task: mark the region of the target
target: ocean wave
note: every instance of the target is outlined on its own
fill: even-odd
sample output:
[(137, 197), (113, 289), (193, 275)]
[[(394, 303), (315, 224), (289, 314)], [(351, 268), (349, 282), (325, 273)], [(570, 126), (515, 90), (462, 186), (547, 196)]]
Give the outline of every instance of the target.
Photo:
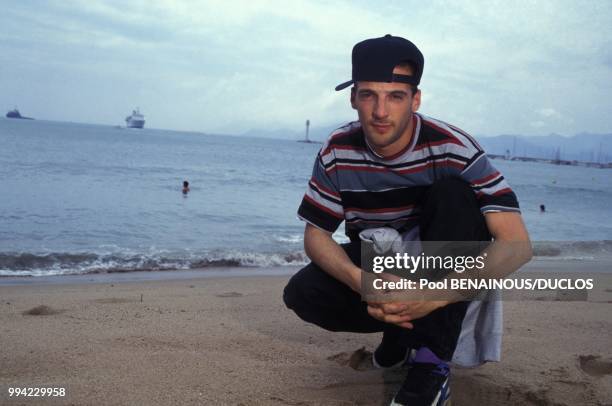
[(294, 235), (290, 235), (282, 236), (283, 235), (274, 236), (274, 240), (278, 242), (287, 243), (297, 244), (298, 243), (302, 243), (303, 239), (303, 235), (301, 234), (292, 234)]
[[(51, 252), (47, 253), (13, 252), (0, 253), (0, 276), (37, 276), (148, 271), (167, 271), (205, 268), (254, 267), (304, 266), (310, 261), (302, 250), (279, 252), (255, 252), (238, 250), (186, 251), (176, 252), (152, 248), (144, 253), (112, 246), (103, 246), (104, 252)], [(603, 241), (543, 242), (539, 241), (533, 242), (535, 258), (542, 260), (557, 260), (580, 261), (612, 257), (612, 239)], [(294, 242), (298, 242), (298, 236), (291, 235), (281, 237)]]
[(229, 267), (267, 267), (290, 266), (303, 266), (308, 263), (308, 259), (304, 252), (300, 251), (281, 253), (266, 253), (244, 252), (235, 250), (226, 252), (216, 251), (205, 253), (191, 253), (172, 254), (167, 252), (136, 254), (132, 252), (105, 254), (86, 252), (75, 253), (57, 252), (40, 254), (28, 253), (0, 253), (0, 276), (37, 276), (103, 273), (136, 272), (141, 271), (167, 271), (193, 269), (214, 267), (218, 268)]
[(612, 255), (612, 240), (601, 240), (597, 241), (536, 241), (532, 242), (535, 257), (545, 257), (585, 259), (593, 259), (602, 256), (607, 257)]
[(565, 255), (552, 257), (542, 256), (537, 256), (536, 254), (535, 259), (541, 261), (562, 261), (577, 262), (592, 261), (597, 259), (596, 257), (592, 256), (567, 256)]

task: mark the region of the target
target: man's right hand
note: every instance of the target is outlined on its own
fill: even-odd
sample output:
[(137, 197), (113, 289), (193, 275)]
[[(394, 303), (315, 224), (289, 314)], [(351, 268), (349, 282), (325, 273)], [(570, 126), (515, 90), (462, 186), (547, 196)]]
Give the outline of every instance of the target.
[(410, 322), (415, 318), (410, 314), (404, 313), (404, 307), (399, 303), (384, 303), (372, 302), (368, 303), (367, 312), (373, 317), (383, 322), (397, 325), (404, 328), (412, 329), (414, 325)]

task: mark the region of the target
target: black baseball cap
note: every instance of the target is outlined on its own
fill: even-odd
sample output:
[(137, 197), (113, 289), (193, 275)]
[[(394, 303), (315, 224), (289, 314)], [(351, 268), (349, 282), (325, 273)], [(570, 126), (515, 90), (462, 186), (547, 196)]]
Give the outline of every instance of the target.
[[(423, 72), (424, 62), (424, 58), (421, 52), (413, 43), (406, 39), (388, 34), (383, 37), (378, 38), (368, 39), (358, 43), (353, 47), (352, 54), (352, 79), (336, 86), (335, 90), (338, 91), (347, 87), (358, 81), (389, 82), (399, 82), (417, 86), (419, 84)], [(414, 71), (413, 75), (403, 75), (393, 74), (394, 67), (404, 62), (410, 62), (414, 67)]]

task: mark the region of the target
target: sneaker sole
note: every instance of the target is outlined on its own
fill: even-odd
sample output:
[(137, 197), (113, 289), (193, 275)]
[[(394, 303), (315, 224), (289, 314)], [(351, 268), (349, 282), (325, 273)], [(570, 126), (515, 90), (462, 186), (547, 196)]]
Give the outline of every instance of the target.
[[(452, 405), (450, 397), (446, 399), (447, 400), (442, 402), (444, 403), (437, 403), (439, 399), (439, 395), (430, 406), (450, 406)], [(392, 401), (389, 405), (390, 406), (405, 406), (405, 405), (397, 403), (393, 400)]]
[[(446, 379), (441, 388), (432, 402), (430, 406), (451, 406), (451, 400), (450, 393), (446, 392), (449, 390), (449, 379)], [(389, 405), (390, 406), (406, 406), (396, 402), (394, 397)], [(441, 395), (443, 395), (444, 393), (445, 399), (441, 399)]]

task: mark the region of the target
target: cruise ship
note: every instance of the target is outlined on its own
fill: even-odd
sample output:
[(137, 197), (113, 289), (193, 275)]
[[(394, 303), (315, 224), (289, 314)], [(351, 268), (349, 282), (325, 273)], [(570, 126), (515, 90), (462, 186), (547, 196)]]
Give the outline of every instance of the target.
[(143, 128), (145, 123), (144, 116), (140, 113), (138, 108), (136, 108), (132, 113), (131, 115), (126, 117), (126, 120), (125, 118), (127, 128)]

